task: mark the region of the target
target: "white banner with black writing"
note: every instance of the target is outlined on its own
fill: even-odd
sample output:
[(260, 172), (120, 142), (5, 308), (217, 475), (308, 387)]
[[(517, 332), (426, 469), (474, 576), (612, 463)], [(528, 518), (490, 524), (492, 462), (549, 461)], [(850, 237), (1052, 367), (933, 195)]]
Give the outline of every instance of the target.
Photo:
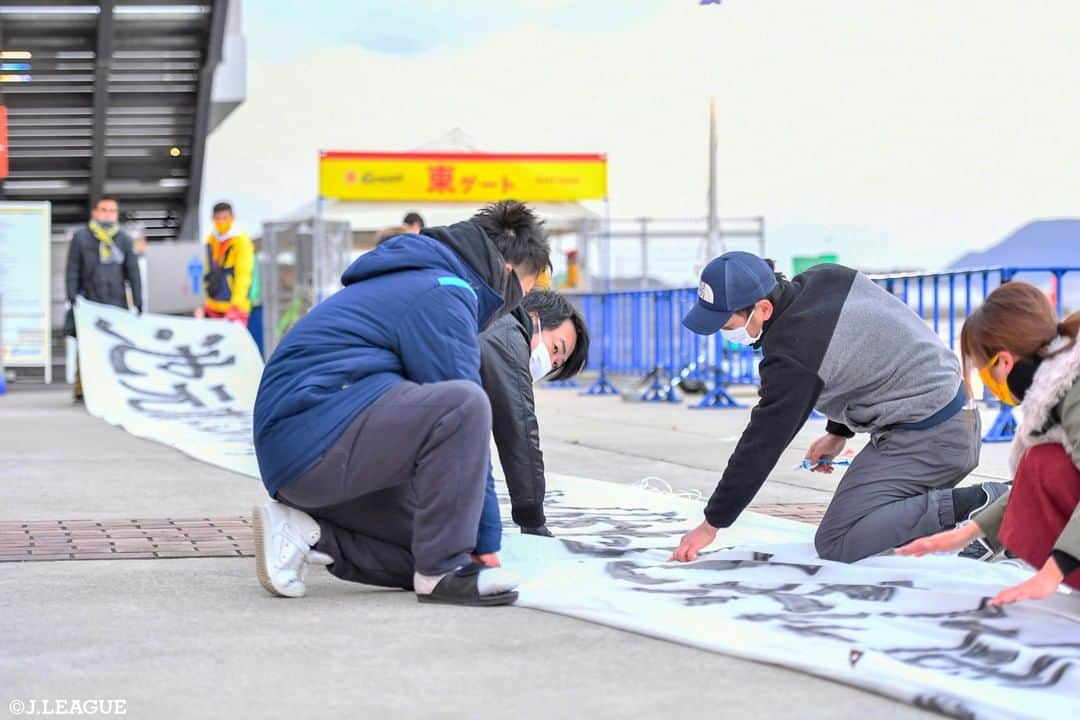
[(168, 444), (199, 460), (258, 478), (252, 438), (252, 413), (263, 363), (253, 339), (244, 326), (223, 320), (204, 320), (147, 313), (139, 317), (124, 309), (80, 300), (75, 307), (81, 380), (88, 411), (137, 436)]
[(716, 543), (694, 563), (684, 564), (667, 561), (682, 534), (701, 520), (701, 501), (594, 481), (549, 476), (548, 524), (559, 541), (507, 533), (501, 560), (523, 576), (519, 605), (568, 615), (712, 651), (773, 663), (868, 689), (957, 718), (1080, 718), (1080, 594), (1061, 594), (1048, 600), (997, 608), (986, 603), (998, 590), (1029, 578), (1031, 570), (946, 556), (920, 558), (876, 557), (851, 565), (818, 560), (813, 548), (814, 526), (746, 512), (733, 528), (720, 531)]
[[(879, 557), (848, 565), (819, 560), (813, 551), (813, 526), (748, 512), (693, 564), (667, 562), (681, 535), (702, 519), (700, 501), (618, 485), (551, 475), (546, 511), (555, 540), (517, 534), (508, 519), (502, 560), (522, 577), (519, 605), (575, 617), (709, 650), (776, 664), (861, 687), (958, 718), (1080, 718), (1080, 594), (1060, 594), (1048, 600), (998, 608), (987, 606), (987, 599), (1002, 588), (1028, 578), (1031, 571), (1005, 564), (989, 564), (952, 557), (907, 558)], [(84, 389), (89, 411), (142, 437), (164, 442), (200, 460), (258, 477), (251, 441), (251, 415), (262, 363), (247, 330), (231, 323), (151, 315), (137, 317), (119, 309), (81, 302), (76, 312)]]

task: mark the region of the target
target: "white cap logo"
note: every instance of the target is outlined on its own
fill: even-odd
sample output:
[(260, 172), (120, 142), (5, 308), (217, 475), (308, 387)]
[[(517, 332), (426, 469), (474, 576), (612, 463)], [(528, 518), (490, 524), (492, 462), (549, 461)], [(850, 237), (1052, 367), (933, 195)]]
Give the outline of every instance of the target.
[(699, 298), (705, 302), (710, 304), (714, 304), (714, 294), (710, 285), (703, 281), (699, 282)]

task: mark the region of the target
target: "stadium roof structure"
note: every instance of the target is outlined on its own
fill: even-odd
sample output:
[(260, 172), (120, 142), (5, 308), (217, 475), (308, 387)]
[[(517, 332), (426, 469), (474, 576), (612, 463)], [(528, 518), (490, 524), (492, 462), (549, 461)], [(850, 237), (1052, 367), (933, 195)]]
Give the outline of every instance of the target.
[(206, 137), (244, 99), (246, 76), (240, 0), (103, 0), (95, 3), (76, 0), (17, 0), (17, 4), (0, 4), (0, 100), (7, 109), (9, 174), (0, 186), (0, 198), (11, 201), (50, 200), (54, 233), (86, 220), (91, 200), (104, 194), (118, 198), (122, 219), (140, 227), (148, 241), (197, 238)]

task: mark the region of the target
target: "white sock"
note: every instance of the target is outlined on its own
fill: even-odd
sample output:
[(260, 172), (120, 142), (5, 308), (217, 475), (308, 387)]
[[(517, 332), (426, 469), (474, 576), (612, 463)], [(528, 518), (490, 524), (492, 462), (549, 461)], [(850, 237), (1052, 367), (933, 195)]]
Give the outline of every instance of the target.
[(515, 589), (519, 583), (516, 574), (503, 568), (493, 568), (480, 571), (478, 579), (478, 589), (481, 596), (492, 595), (497, 594)]
[(432, 592), (439, 581), (449, 573), (444, 573), (440, 575), (425, 575), (418, 572), (414, 572), (414, 588), (417, 595), (426, 595)]
[[(488, 568), (480, 571), (477, 577), (478, 592), (482, 596), (497, 594), (515, 589), (518, 585), (517, 577), (513, 572), (500, 568)], [(419, 595), (430, 594), (438, 583), (449, 573), (445, 573), (438, 575), (425, 575), (414, 571), (414, 590)]]
[(335, 560), (330, 555), (313, 549), (310, 549), (306, 556), (306, 561), (308, 565), (325, 566), (333, 564)]

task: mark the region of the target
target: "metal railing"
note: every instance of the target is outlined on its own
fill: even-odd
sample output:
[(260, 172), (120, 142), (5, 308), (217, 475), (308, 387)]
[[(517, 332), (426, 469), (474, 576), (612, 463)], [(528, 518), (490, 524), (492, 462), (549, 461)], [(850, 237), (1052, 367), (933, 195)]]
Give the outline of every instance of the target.
[[(750, 348), (726, 343), (717, 335), (701, 338), (682, 327), (681, 319), (697, 300), (697, 290), (692, 288), (578, 294), (573, 296), (584, 316), (592, 339), (588, 366), (598, 372), (597, 380), (582, 394), (605, 395), (618, 393), (615, 378), (646, 386), (639, 395), (644, 402), (680, 402), (679, 385), (693, 380), (707, 388), (705, 396), (694, 408), (723, 408), (743, 406), (727, 391), (733, 385), (759, 385), (757, 366), (761, 356)], [(1080, 267), (1055, 268), (993, 268), (920, 274), (872, 275), (872, 279), (914, 310), (952, 350), (958, 352), (959, 334), (964, 320), (997, 286), (1010, 280), (1023, 280), (1039, 285), (1050, 279), (1053, 302), (1060, 318), (1070, 303), (1080, 304), (1080, 283), (1074, 296), (1066, 294), (1066, 280), (1080, 279)], [(1010, 441), (1017, 425), (1010, 408), (1002, 405), (997, 418), (984, 439), (988, 442)], [(993, 398), (983, 398), (995, 405)]]
[(681, 402), (677, 387), (683, 381), (697, 381), (711, 388), (697, 407), (742, 407), (726, 390), (731, 385), (757, 385), (760, 381), (756, 371), (759, 357), (751, 348), (725, 343), (719, 335), (705, 337), (694, 334), (682, 326), (682, 318), (697, 301), (697, 290), (690, 288), (575, 295), (594, 341), (590, 345), (589, 367), (598, 371), (598, 378), (584, 393), (592, 396), (618, 393), (611, 376), (642, 378), (647, 386), (642, 392), (641, 399), (647, 402)]

